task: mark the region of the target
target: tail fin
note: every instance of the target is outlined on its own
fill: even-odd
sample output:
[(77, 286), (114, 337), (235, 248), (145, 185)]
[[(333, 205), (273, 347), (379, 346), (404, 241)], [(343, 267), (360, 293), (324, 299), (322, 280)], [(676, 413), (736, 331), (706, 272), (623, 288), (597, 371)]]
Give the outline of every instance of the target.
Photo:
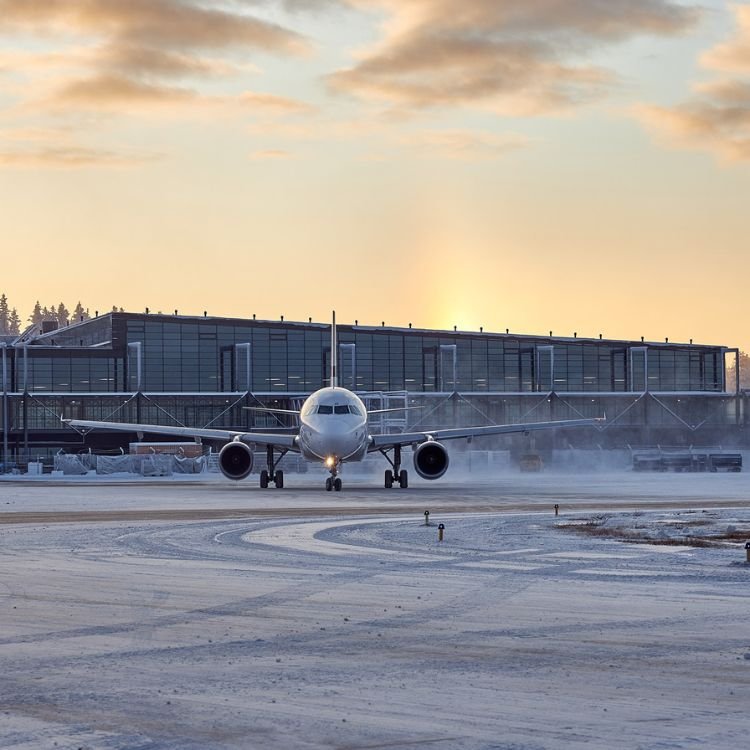
[(337, 342), (336, 319), (335, 310), (332, 313), (331, 338), (330, 373), (330, 385), (333, 389), (338, 386), (337, 375)]

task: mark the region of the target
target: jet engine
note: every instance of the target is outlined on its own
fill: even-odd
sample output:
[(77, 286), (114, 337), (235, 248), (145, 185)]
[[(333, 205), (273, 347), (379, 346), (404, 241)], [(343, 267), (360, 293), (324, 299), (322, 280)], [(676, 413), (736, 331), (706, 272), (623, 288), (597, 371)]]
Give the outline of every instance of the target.
[(247, 477), (251, 472), (253, 465), (253, 453), (248, 445), (242, 442), (234, 441), (225, 445), (220, 451), (218, 461), (219, 467), (222, 473), (231, 480), (241, 480)]
[(414, 451), (413, 457), (415, 470), (422, 478), (431, 480), (441, 478), (445, 473), (449, 464), (449, 458), (448, 453), (443, 445), (433, 440), (420, 443)]

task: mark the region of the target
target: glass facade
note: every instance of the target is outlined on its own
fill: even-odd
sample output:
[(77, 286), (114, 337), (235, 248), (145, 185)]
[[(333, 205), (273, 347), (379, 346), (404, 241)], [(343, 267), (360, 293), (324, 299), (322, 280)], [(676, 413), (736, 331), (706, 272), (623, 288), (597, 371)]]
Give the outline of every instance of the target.
[(17, 361), (16, 373), (17, 391), (27, 390), (32, 393), (41, 392), (107, 392), (123, 390), (122, 363), (110, 353), (95, 353), (40, 350), (38, 351), (22, 353)]
[[(265, 394), (306, 394), (328, 384), (330, 353), (330, 330), (328, 325), (114, 313), (41, 336), (14, 350), (13, 390), (32, 393), (98, 392), (197, 393), (246, 392)], [(511, 393), (717, 392), (724, 391), (723, 347), (678, 345), (582, 339), (561, 339), (494, 334), (339, 326), (338, 370), (341, 385), (362, 392), (401, 391), (412, 393)]]

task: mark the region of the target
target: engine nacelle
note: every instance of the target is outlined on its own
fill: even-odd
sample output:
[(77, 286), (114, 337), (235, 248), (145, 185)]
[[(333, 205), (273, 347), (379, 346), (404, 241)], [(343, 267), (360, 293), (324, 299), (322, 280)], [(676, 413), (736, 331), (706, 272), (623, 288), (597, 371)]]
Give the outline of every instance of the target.
[(418, 445), (414, 451), (413, 457), (415, 470), (421, 478), (432, 480), (437, 479), (443, 476), (447, 470), (449, 463), (449, 458), (448, 453), (443, 445), (435, 441), (427, 441)]
[(234, 441), (227, 444), (221, 449), (218, 459), (219, 468), (224, 475), (230, 479), (235, 480), (241, 480), (247, 477), (251, 472), (253, 465), (253, 452), (247, 444), (238, 441)]

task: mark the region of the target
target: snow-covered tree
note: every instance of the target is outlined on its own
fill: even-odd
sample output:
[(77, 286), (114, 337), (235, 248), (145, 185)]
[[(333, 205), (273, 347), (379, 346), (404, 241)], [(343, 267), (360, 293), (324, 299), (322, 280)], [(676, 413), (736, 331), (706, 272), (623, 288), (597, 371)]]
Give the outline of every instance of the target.
[(65, 306), (63, 302), (60, 302), (56, 310), (56, 318), (60, 327), (68, 325), (70, 317), (70, 314), (68, 310)]
[(44, 318), (44, 312), (40, 304), (38, 299), (31, 314), (28, 319), (31, 324), (35, 325), (39, 325)]
[(14, 306), (10, 312), (9, 316), (8, 325), (8, 333), (12, 335), (20, 335), (21, 331), (20, 332), (21, 321), (17, 310)]
[[(741, 351), (738, 357), (740, 376), (740, 390), (750, 390), (750, 355)], [(736, 384), (736, 373), (734, 362), (726, 368), (726, 386), (729, 392), (733, 392)]]
[(0, 335), (7, 335), (9, 332), (9, 308), (6, 295), (3, 293), (0, 297)]
[(84, 308), (79, 300), (74, 309), (72, 317), (72, 322), (79, 322), (83, 320), (87, 320), (89, 317), (88, 310)]

